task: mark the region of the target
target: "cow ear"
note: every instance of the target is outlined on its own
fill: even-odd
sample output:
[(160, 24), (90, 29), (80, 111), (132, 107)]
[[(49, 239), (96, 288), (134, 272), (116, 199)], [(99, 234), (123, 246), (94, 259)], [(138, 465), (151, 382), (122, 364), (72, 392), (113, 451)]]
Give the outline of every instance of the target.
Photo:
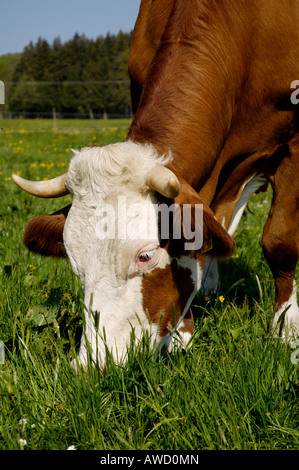
[(228, 258), (233, 254), (236, 245), (234, 240), (223, 227), (216, 219), (213, 213), (208, 206), (203, 203), (203, 243), (200, 252), (205, 254), (210, 257), (221, 259)]
[[(192, 249), (192, 242), (190, 245), (189, 255), (194, 256), (198, 254), (205, 254), (210, 257), (220, 258), (227, 258), (233, 254), (235, 247), (235, 242), (233, 239), (223, 227), (216, 219), (212, 211), (206, 203), (202, 200), (194, 189), (186, 182), (180, 179), (180, 184), (181, 190), (179, 196), (175, 199), (175, 203), (179, 205), (180, 209), (180, 221), (182, 234), (188, 233), (188, 227), (186, 225), (190, 227), (189, 232), (198, 234), (196, 238), (202, 240), (199, 248)], [(185, 251), (186, 243), (189, 243), (186, 238), (182, 238), (181, 243), (180, 250)], [(196, 216), (197, 207), (201, 208), (202, 212), (202, 218)], [(184, 208), (190, 206), (190, 211), (185, 211)]]
[(32, 252), (45, 256), (62, 257), (66, 256), (66, 254), (63, 242), (63, 231), (66, 218), (71, 206), (70, 204), (62, 209), (50, 215), (40, 216), (36, 217), (29, 222), (25, 230), (24, 237), (24, 244)]

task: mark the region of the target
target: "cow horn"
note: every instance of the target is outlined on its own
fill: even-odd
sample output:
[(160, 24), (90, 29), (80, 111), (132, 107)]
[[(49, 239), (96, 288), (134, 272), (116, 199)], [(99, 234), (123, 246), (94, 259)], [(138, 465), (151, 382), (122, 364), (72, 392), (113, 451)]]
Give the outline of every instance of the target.
[(178, 180), (176, 176), (172, 171), (165, 167), (161, 165), (155, 167), (147, 174), (146, 179), (146, 183), (149, 188), (155, 191), (168, 198), (173, 198), (177, 196), (180, 192), (180, 185)]
[(43, 198), (55, 198), (63, 196), (69, 194), (69, 191), (66, 186), (66, 177), (67, 173), (50, 180), (38, 181), (30, 181), (20, 177), (20, 176), (13, 174), (12, 178), (16, 185), (31, 195)]

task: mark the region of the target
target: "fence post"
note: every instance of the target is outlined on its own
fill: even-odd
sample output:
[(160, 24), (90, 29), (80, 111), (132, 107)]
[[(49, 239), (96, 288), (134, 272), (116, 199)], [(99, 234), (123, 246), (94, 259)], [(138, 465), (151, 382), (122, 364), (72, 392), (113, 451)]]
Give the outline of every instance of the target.
[(57, 129), (56, 120), (56, 109), (54, 106), (52, 110), (53, 116), (53, 128), (56, 132)]

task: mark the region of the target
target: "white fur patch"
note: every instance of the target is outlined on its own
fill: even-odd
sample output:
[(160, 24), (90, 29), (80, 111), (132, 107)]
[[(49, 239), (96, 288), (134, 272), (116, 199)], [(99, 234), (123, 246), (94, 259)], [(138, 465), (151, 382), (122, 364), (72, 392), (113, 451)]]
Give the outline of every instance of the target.
[(282, 337), (286, 339), (293, 335), (293, 334), (298, 335), (299, 333), (299, 309), (297, 301), (297, 288), (296, 283), (294, 280), (293, 292), (288, 301), (284, 303), (281, 307), (276, 313), (273, 320), (273, 328), (277, 334), (280, 327), (280, 322), (283, 321)]
[(134, 143), (130, 141), (112, 144), (104, 147), (90, 147), (84, 148), (80, 151), (74, 151), (74, 156), (71, 160), (67, 176), (67, 187), (74, 196), (83, 200), (89, 200), (91, 204), (95, 199), (98, 204), (99, 200), (106, 201), (115, 194), (122, 193), (126, 194), (130, 190), (142, 193), (146, 191), (145, 182), (145, 175), (158, 164), (165, 165), (172, 160), (171, 154), (165, 156), (159, 157), (157, 152), (153, 146), (149, 144), (143, 145)]
[(241, 196), (240, 197), (235, 208), (229, 225), (228, 232), (232, 237), (235, 232), (239, 224), (242, 215), (251, 196), (262, 186), (268, 181), (263, 175), (258, 174), (253, 176), (248, 180), (244, 183)]

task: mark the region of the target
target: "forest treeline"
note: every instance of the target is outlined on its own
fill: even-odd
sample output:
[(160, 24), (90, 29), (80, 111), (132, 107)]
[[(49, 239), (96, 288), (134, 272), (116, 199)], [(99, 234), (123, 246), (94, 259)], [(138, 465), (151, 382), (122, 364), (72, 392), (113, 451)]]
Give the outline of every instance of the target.
[(40, 38), (34, 45), (31, 41), (21, 54), (8, 55), (0, 57), (0, 80), (4, 81), (6, 90), (6, 101), (5, 110), (14, 114), (21, 114), (52, 113), (54, 108), (56, 113), (85, 113), (91, 117), (96, 114), (105, 116), (114, 115), (130, 115), (131, 111), (130, 91), (128, 71), (128, 62), (131, 39), (131, 33), (124, 33), (120, 31), (117, 35), (106, 34), (105, 38), (101, 36), (94, 40), (87, 38), (83, 35), (76, 34), (72, 39), (64, 43), (57, 37), (50, 45), (47, 40)]

